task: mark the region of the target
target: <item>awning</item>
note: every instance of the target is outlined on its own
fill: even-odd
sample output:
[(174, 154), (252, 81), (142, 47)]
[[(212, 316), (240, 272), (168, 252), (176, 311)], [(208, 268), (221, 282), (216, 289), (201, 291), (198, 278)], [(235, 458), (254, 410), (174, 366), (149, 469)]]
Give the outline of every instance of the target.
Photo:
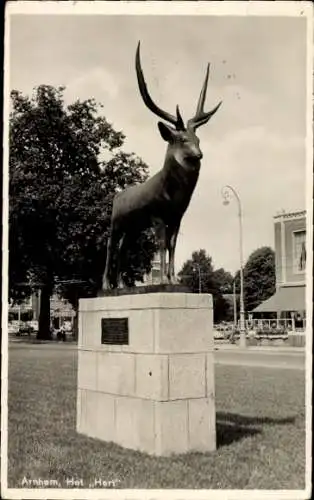
[(306, 309), (305, 304), (305, 286), (293, 286), (289, 287), (285, 287), (279, 288), (275, 294), (255, 308), (252, 312), (278, 312), (299, 311), (303, 311)]

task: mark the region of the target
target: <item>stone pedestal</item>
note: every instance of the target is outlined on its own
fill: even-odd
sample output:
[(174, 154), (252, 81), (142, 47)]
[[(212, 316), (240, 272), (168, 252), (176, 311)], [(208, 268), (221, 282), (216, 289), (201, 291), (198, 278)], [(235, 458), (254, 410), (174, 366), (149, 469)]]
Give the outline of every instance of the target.
[[(156, 455), (166, 455), (191, 451), (213, 451), (216, 447), (213, 342), (213, 320), (212, 297), (207, 294), (173, 293), (151, 293), (140, 295), (128, 295), (80, 300), (79, 318), (77, 432), (106, 441), (112, 441), (122, 446)], [(128, 342), (121, 345), (102, 343), (102, 319), (124, 318), (128, 325)]]

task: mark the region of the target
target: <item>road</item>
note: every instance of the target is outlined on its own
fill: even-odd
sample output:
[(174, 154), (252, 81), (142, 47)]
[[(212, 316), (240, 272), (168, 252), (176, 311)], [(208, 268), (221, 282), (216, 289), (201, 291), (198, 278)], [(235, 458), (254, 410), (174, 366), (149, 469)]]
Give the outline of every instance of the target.
[[(262, 366), (272, 368), (279, 368), (305, 370), (305, 349), (301, 348), (259, 347), (248, 347), (244, 349), (231, 344), (222, 345), (215, 346), (215, 360), (216, 364), (234, 365), (243, 366)], [(78, 346), (74, 343), (55, 342), (40, 344), (32, 344), (15, 339), (9, 343), (9, 348), (45, 350), (47, 349), (68, 350), (76, 350)]]
[(305, 368), (305, 349), (299, 348), (284, 348), (276, 347), (270, 348), (256, 347), (240, 348), (236, 346), (215, 346), (215, 360), (216, 364), (238, 365), (249, 366), (262, 366), (272, 368), (284, 368), (304, 370)]

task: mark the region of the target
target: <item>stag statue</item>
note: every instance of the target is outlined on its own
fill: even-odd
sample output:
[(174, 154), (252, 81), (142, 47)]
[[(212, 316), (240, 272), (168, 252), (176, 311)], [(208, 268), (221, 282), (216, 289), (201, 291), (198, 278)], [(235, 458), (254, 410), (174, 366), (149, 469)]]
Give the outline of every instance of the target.
[[(103, 277), (103, 290), (118, 287), (122, 252), (128, 232), (135, 232), (154, 227), (158, 229), (158, 235), (161, 263), (161, 283), (175, 283), (174, 261), (177, 238), (182, 218), (189, 204), (199, 176), (202, 153), (199, 146), (199, 140), (195, 133), (197, 128), (207, 123), (220, 107), (221, 102), (209, 112), (205, 112), (204, 108), (209, 74), (209, 63), (207, 67), (205, 79), (198, 102), (195, 116), (187, 121), (186, 127), (177, 105), (176, 110), (176, 116), (172, 115), (158, 107), (153, 101), (148, 91), (141, 66), (139, 41), (137, 48), (135, 62), (137, 78), (140, 92), (146, 106), (156, 115), (171, 125), (158, 121), (158, 126), (162, 139), (168, 143), (164, 164), (162, 169), (144, 183), (131, 186), (116, 195), (113, 201), (110, 236), (107, 245), (107, 254), (105, 271)], [(113, 271), (113, 252), (115, 252), (116, 264)], [(168, 264), (166, 267), (166, 254), (168, 250)]]

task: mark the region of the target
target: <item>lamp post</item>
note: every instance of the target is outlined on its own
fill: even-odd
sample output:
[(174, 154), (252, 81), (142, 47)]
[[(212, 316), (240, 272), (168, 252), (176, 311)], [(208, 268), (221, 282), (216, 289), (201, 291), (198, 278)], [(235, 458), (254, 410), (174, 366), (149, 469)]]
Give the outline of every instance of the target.
[(202, 289), (201, 276), (201, 269), (199, 264), (197, 263), (196, 262), (193, 266), (193, 270), (196, 270), (197, 268), (198, 274), (198, 292), (201, 293), (202, 293)]
[(234, 330), (236, 330), (237, 322), (237, 311), (236, 294), (236, 283), (234, 279), (233, 286), (233, 301), (234, 319)]
[(239, 196), (236, 190), (230, 185), (227, 185), (222, 188), (223, 205), (228, 205), (230, 202), (230, 195), (233, 195), (237, 202), (238, 206), (239, 230), (239, 239), (240, 261), (240, 346), (245, 348), (246, 344), (245, 319), (244, 303), (243, 280), (243, 235), (242, 214), (242, 210), (241, 201)]

